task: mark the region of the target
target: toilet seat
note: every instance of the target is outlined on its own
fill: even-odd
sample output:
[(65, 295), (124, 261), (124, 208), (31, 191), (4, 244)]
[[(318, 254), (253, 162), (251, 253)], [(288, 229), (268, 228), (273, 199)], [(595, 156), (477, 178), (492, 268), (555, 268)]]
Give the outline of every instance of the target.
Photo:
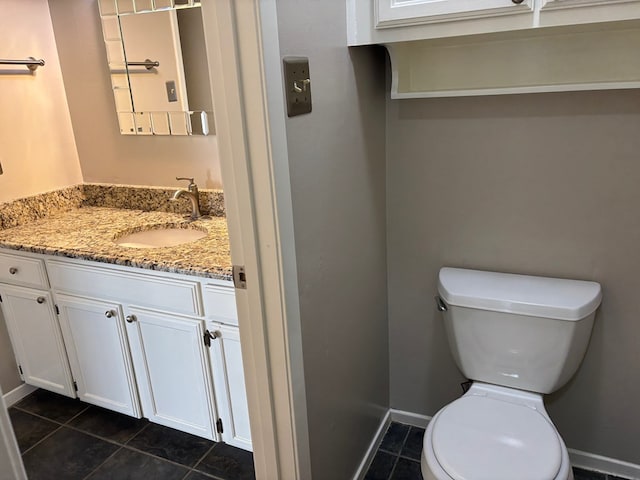
[(499, 400), (484, 396), (468, 396), (455, 401), (442, 411), (434, 423), (432, 435), (433, 450), (437, 461), (453, 480), (466, 480), (472, 478), (489, 478), (493, 480), (511, 480), (522, 477), (524, 471), (528, 477), (543, 480), (554, 480), (561, 466), (561, 446), (555, 429), (545, 417), (536, 410), (529, 407)]
[(491, 385), (475, 383), (467, 394), (443, 408), (432, 419), (425, 434), (422, 458), (422, 469), (425, 480), (534, 480), (566, 480), (572, 478), (566, 447), (547, 415), (539, 395)]

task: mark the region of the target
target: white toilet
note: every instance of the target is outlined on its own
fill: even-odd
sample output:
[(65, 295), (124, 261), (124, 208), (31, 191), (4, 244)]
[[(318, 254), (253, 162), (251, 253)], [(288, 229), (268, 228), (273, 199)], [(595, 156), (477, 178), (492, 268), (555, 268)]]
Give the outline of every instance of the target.
[(421, 467), (424, 480), (567, 480), (573, 477), (566, 447), (545, 410), (542, 396), (560, 388), (572, 377), (583, 359), (590, 337), (596, 310), (601, 300), (601, 288), (599, 283), (450, 268), (441, 268), (439, 276), (437, 303), (444, 316), (444, 323), (452, 353), (459, 368), (474, 383), (464, 395), (441, 409), (430, 422), (424, 436)]

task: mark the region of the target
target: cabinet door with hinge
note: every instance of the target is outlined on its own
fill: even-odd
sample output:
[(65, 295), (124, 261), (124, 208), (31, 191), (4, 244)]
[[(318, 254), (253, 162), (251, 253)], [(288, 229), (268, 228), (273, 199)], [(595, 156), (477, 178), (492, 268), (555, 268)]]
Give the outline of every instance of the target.
[(76, 383), (78, 397), (83, 401), (138, 418), (141, 414), (122, 310), (120, 305), (104, 301), (93, 300), (57, 294), (57, 303), (60, 313), (60, 322), (74, 378)]
[(16, 357), (25, 383), (71, 397), (76, 397), (68, 361), (51, 294), (46, 291), (0, 284), (0, 293), (2, 309)]
[(214, 423), (216, 418), (210, 370), (205, 350), (204, 329), (204, 321), (180, 315), (162, 313), (135, 307), (128, 307), (125, 312), (127, 330), (142, 404), (143, 416), (154, 422), (212, 440), (219, 440), (214, 428)]
[(246, 450), (252, 451), (250, 425), (239, 332), (238, 327), (219, 324), (210, 322), (208, 326), (212, 336), (210, 354), (218, 411), (221, 421), (222, 431), (221, 435), (224, 442)]

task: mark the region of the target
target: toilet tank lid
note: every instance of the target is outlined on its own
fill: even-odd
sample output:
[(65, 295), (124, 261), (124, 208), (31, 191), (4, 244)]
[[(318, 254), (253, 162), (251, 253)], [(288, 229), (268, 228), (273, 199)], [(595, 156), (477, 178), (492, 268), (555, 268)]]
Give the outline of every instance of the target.
[(445, 267), (439, 273), (438, 291), (442, 299), (449, 305), (523, 315), (573, 321), (579, 320), (586, 317), (597, 309), (601, 300), (601, 287), (597, 282), (541, 277)]

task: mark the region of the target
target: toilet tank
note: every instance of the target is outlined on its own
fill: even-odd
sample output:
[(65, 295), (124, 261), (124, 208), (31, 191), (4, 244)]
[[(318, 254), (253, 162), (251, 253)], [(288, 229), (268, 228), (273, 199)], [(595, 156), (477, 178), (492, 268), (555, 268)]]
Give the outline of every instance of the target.
[(596, 310), (601, 300), (601, 287), (597, 282), (560, 279), (452, 268), (446, 267), (440, 270), (438, 283), (439, 307), (443, 311), (445, 328), (452, 353), (459, 368), (470, 379), (545, 394), (555, 391), (566, 383), (576, 371), (584, 357), (591, 333)]

